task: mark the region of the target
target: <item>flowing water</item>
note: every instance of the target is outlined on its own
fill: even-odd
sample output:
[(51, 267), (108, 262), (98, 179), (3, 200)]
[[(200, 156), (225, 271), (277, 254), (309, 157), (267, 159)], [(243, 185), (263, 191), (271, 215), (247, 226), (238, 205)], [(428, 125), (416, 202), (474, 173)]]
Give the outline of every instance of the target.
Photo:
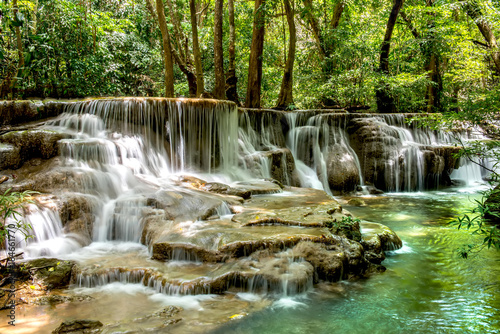
[[(215, 102), (133, 98), (108, 101), (89, 101), (69, 104), (61, 117), (47, 124), (45, 128), (72, 134), (59, 142), (61, 170), (74, 176), (63, 191), (85, 200), (92, 209), (93, 227), (88, 236), (66, 233), (56, 209), (47, 204), (40, 208), (32, 208), (27, 218), (34, 228), (36, 238), (20, 245), (29, 259), (44, 256), (77, 261), (83, 269), (67, 294), (97, 297), (94, 301), (44, 306), (23, 306), (18, 311), (20, 327), (35, 332), (50, 332), (62, 319), (93, 318), (115, 326), (107, 332), (154, 329), (162, 322), (147, 317), (168, 304), (184, 307), (182, 333), (211, 331), (230, 319), (241, 319), (215, 330), (219, 333), (416, 333), (464, 332), (493, 333), (500, 331), (500, 285), (497, 253), (485, 251), (467, 260), (461, 260), (454, 253), (455, 249), (471, 240), (470, 233), (449, 228), (446, 223), (461, 210), (472, 205), (468, 197), (480, 196), (475, 192), (468, 193), (458, 188), (440, 191), (397, 193), (363, 198), (367, 205), (362, 207), (343, 206), (361, 219), (388, 225), (402, 238), (405, 247), (389, 254), (384, 263), (388, 271), (365, 280), (325, 284), (313, 288), (311, 278), (298, 287), (289, 283), (304, 270), (305, 261), (290, 261), (281, 281), (271, 286), (268, 282), (252, 278), (232, 285), (246, 288), (215, 295), (205, 286), (191, 287), (188, 282), (195, 278), (221, 275), (234, 269), (232, 263), (203, 263), (193, 254), (178, 250), (172, 250), (173, 262), (152, 261), (150, 249), (141, 244), (142, 220), (153, 194), (170, 194), (167, 199), (172, 207), (178, 206), (178, 220), (167, 223), (165, 241), (190, 243), (194, 238), (209, 251), (232, 241), (234, 235), (244, 240), (261, 232), (239, 232), (231, 220), (228, 204), (221, 199), (215, 207), (217, 220), (203, 220), (192, 213), (199, 209), (203, 194), (178, 186), (178, 176), (187, 174), (226, 183), (254, 178), (276, 178), (284, 184), (320, 189), (332, 195), (329, 182), (333, 152), (337, 154), (340, 165), (351, 165), (355, 173), (354, 185), (365, 185), (363, 160), (351, 146), (347, 125), (352, 115), (247, 111), (239, 113), (234, 105)], [(393, 152), (387, 152), (383, 177), (394, 191), (425, 189), (423, 147), (452, 144), (450, 135), (408, 127), (404, 115), (363, 115), (393, 134)], [(450, 177), (464, 180), (469, 189), (476, 189), (484, 177), (478, 167), (465, 161)], [(147, 269), (170, 276), (167, 285)], [(289, 227), (278, 226), (271, 228), (288, 237)], [(280, 261), (291, 260), (284, 251)], [(269, 287), (267, 294), (257, 290)], [(290, 196), (290, 191), (276, 196)]]
[(382, 223), (392, 228), (404, 242), (403, 248), (389, 253), (383, 264), (387, 267), (387, 271), (364, 280), (351, 282), (345, 281), (322, 287), (317, 291), (291, 300), (276, 301), (270, 309), (251, 315), (236, 324), (227, 325), (215, 333), (441, 333), (498, 333), (500, 329), (500, 254), (493, 250), (484, 250), (466, 260), (457, 257), (456, 249), (472, 241), (481, 242), (466, 231), (459, 231), (446, 225), (450, 219), (466, 208), (472, 206), (471, 200), (480, 196), (476, 193), (470, 193), (465, 189), (451, 189), (437, 192), (388, 194), (381, 197), (364, 197), (365, 207), (346, 207), (355, 215), (363, 219)]

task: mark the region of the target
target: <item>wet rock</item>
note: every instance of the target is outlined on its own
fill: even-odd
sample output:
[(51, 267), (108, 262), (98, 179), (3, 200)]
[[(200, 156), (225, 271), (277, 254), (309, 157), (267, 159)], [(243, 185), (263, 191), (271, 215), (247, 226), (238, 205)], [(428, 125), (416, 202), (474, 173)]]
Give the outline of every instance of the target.
[(173, 220), (195, 220), (199, 219), (203, 220), (216, 214), (218, 209), (225, 203), (222, 199), (204, 192), (193, 190), (178, 189), (177, 191), (161, 190), (156, 193), (152, 197), (148, 199), (148, 205), (164, 210), (166, 215), (166, 219)]
[(247, 182), (241, 181), (235, 183), (231, 186), (239, 191), (249, 191), (252, 195), (269, 194), (273, 194), (282, 192), (282, 188), (276, 183), (264, 180), (253, 180)]
[(178, 307), (170, 305), (171, 306), (168, 306), (162, 310), (153, 314), (153, 316), (160, 317), (172, 317), (177, 314), (183, 310), (181, 307)]
[(266, 133), (266, 136), (257, 136), (256, 150), (263, 151), (272, 147), (286, 147), (284, 134), (288, 129), (288, 124), (286, 120), (285, 112), (267, 109), (257, 109), (239, 108), (240, 113), (244, 112), (245, 117), (240, 118), (240, 128), (245, 129), (249, 128), (258, 129), (259, 133)]
[(207, 250), (201, 247), (192, 244), (180, 243), (163, 243), (159, 242), (153, 244), (152, 251), (152, 259), (164, 261), (175, 260), (200, 261), (205, 262), (217, 262), (221, 259), (221, 255), (214, 251)]
[(189, 175), (183, 175), (179, 176), (179, 181), (183, 183), (186, 183), (193, 187), (197, 189), (199, 189), (204, 186), (207, 182), (202, 179)]
[(73, 261), (65, 261), (53, 258), (39, 258), (41, 259), (30, 260), (25, 263), (26, 268), (35, 279), (38, 280), (49, 290), (57, 288), (66, 288), (70, 284), (72, 271), (75, 264)]
[(386, 226), (383, 232), (377, 233), (378, 236), (380, 240), (382, 247), (383, 251), (396, 250), (402, 248), (403, 244), (402, 241), (396, 233)]
[(0, 125), (10, 125), (25, 122), (29, 122), (35, 119), (38, 115), (37, 106), (29, 101), (0, 101)]
[[(16, 169), (21, 166), (23, 162), (21, 158), (21, 151), (20, 147), (16, 147), (10, 144), (0, 143), (0, 170), (7, 169)], [(5, 179), (2, 183), (6, 181)]]
[(438, 147), (427, 146), (423, 147), (422, 146), (424, 162), (424, 174), (426, 187), (432, 188), (438, 186), (439, 184), (450, 185), (452, 182), (450, 176), (454, 169), (458, 168), (459, 160), (457, 156), (460, 150), (460, 147), (450, 146), (442, 146)]
[(58, 203), (58, 210), (65, 233), (74, 233), (85, 238), (89, 244), (91, 242), (95, 217), (93, 213), (93, 204), (89, 197), (84, 196), (80, 194), (69, 194), (61, 197), (60, 201)]
[(95, 298), (86, 295), (82, 296), (70, 296), (54, 295), (50, 295), (48, 296), (44, 296), (36, 299), (33, 303), (37, 305), (52, 305), (64, 303), (75, 302), (89, 301)]
[[(365, 182), (383, 190), (400, 189), (404, 181), (402, 176), (396, 177), (401, 171), (404, 160), (400, 158), (402, 146), (397, 130), (389, 126), (381, 117), (371, 117), (369, 118), (357, 118), (351, 119), (348, 125), (348, 130), (352, 146), (359, 158), (364, 175)], [(395, 180), (400, 180), (401, 184), (394, 184)]]
[(327, 161), (328, 181), (331, 191), (343, 193), (354, 191), (360, 182), (360, 177), (358, 168), (355, 159), (350, 151), (345, 146), (338, 144), (334, 144), (329, 150)]
[(371, 185), (368, 185), (364, 186), (358, 186), (356, 190), (362, 194), (379, 195), (384, 193), (385, 192)]
[(402, 247), (402, 242), (401, 240), (392, 229), (384, 225), (375, 223), (364, 222), (362, 223), (363, 239), (361, 243), (365, 251), (365, 258), (372, 263), (379, 264), (385, 259), (385, 251), (394, 250), (398, 249)]
[(351, 198), (348, 202), (349, 205), (356, 206), (366, 206), (366, 202), (363, 200), (359, 198)]
[(265, 166), (262, 166), (262, 159), (266, 160), (269, 167), (270, 176), (280, 184), (292, 186), (299, 186), (300, 182), (295, 165), (295, 161), (291, 152), (288, 148), (277, 148), (272, 150), (257, 152), (257, 153), (245, 156), (246, 167), (251, 170), (260, 170)]
[(234, 188), (229, 186), (222, 183), (214, 182), (209, 182), (211, 183), (207, 183), (200, 188), (202, 190), (215, 193), (228, 195), (242, 197), (240, 198), (246, 199), (250, 198), (251, 194), (250, 190)]
[(328, 251), (325, 245), (311, 242), (301, 242), (293, 249), (293, 253), (295, 256), (303, 258), (310, 263), (314, 267), (316, 275), (315, 278), (315, 283), (317, 283), (319, 279), (331, 282), (335, 282), (345, 278), (343, 274), (348, 272), (343, 269), (348, 266), (348, 260), (344, 252), (340, 252)]
[(20, 158), (23, 163), (32, 158), (39, 157), (45, 159), (51, 158), (57, 155), (59, 150), (58, 141), (62, 139), (71, 137), (68, 134), (45, 130), (28, 130), (24, 131), (12, 131), (0, 136), (0, 142), (10, 144), (20, 149), (19, 154)]
[(245, 226), (264, 225), (283, 225), (294, 226), (317, 227), (324, 227), (326, 223), (342, 219), (343, 215), (341, 206), (336, 202), (331, 202), (333, 203), (325, 204), (293, 207), (281, 209), (265, 210), (258, 210), (240, 213), (233, 216), (232, 220)]
[(101, 333), (103, 325), (100, 321), (90, 320), (76, 320), (72, 321), (65, 321), (51, 333), (57, 334), (70, 333), (74, 334)]
[(0, 126), (12, 125), (29, 122), (58, 115), (64, 111), (65, 103), (54, 101), (0, 101)]
[(171, 319), (164, 322), (165, 327), (166, 326), (169, 326), (177, 323), (183, 320), (181, 319), (183, 318), (179, 318), (175, 319)]

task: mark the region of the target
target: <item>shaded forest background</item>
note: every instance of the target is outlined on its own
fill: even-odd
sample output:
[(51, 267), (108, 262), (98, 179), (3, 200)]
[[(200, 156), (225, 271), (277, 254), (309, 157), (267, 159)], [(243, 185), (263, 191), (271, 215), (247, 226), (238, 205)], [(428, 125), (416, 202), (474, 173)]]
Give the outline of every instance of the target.
[(474, 112), (498, 110), (499, 100), (500, 50), (497, 43), (500, 27), (500, 0), (457, 1), (445, 0), (365, 0), (258, 0), (252, 1), (212, 0), (0, 0), (0, 99), (71, 98), (93, 96), (199, 96), (233, 100), (246, 107), (275, 107), (280, 109), (313, 108), (341, 108), (387, 112)]

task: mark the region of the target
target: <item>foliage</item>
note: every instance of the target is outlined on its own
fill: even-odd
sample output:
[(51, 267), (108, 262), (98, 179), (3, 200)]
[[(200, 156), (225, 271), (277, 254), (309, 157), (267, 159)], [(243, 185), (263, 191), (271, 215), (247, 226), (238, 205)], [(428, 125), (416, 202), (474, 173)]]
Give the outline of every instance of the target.
[(31, 237), (30, 233), (32, 226), (27, 222), (23, 220), (23, 214), (21, 210), (26, 203), (33, 203), (32, 195), (37, 194), (35, 191), (13, 192), (10, 188), (2, 195), (0, 195), (0, 218), (2, 223), (0, 227), (0, 244), (3, 244), (6, 239), (12, 233), (19, 232), (26, 238)]
[(332, 221), (325, 222), (325, 226), (334, 234), (338, 235), (342, 235), (349, 239), (356, 241), (361, 241), (360, 224), (361, 220), (357, 218), (353, 218), (352, 216), (343, 216), (340, 222), (336, 220)]
[(483, 193), (482, 200), (475, 200), (476, 206), (472, 209), (467, 211), (461, 216), (450, 222), (451, 225), (455, 226), (459, 229), (466, 229), (471, 231), (473, 235), (481, 236), (483, 240), (481, 245), (469, 244), (462, 247), (458, 250), (459, 255), (463, 258), (467, 259), (470, 255), (478, 252), (486, 247), (488, 248), (494, 248), (500, 251), (500, 229), (495, 225), (490, 225), (489, 222), (491, 219), (500, 220), (500, 209), (497, 202), (496, 204), (488, 203), (487, 199), (500, 194), (500, 190), (496, 188)]
[[(149, 11), (144, 0), (18, 0), (19, 11), (14, 15), (13, 1), (0, 1), (0, 98), (56, 97), (63, 98), (118, 95), (161, 96), (163, 87), (161, 37), (155, 17)], [(467, 117), (470, 110), (498, 109), (499, 80), (491, 59), (491, 53), (474, 21), (467, 16), (463, 2), (447, 0), (428, 2), (409, 0), (402, 6), (407, 20), (399, 16), (394, 30), (389, 57), (389, 73), (384, 80), (399, 112), (425, 112), (428, 87), (440, 89), (441, 112), (461, 112)], [(384, 33), (392, 3), (378, 0), (342, 0), (344, 8), (337, 26), (332, 28), (331, 23), (335, 8), (340, 0), (314, 0), (309, 7), (304, 0), (293, 0), (292, 4), (296, 12), (297, 46), (294, 74), (294, 100), (296, 109), (339, 106), (344, 108), (369, 107), (374, 111), (376, 90), (381, 78), (377, 70)], [(262, 107), (275, 106), (286, 61), (289, 34), (281, 0), (269, 0), (264, 5), (266, 35), (263, 56)], [(252, 1), (235, 1), (236, 41), (236, 72), (240, 99), (245, 100), (254, 10)], [(214, 82), (213, 43), (214, 0), (196, 1), (199, 37), (206, 90), (211, 92)], [(174, 13), (164, 6), (171, 37), (176, 35), (176, 27), (171, 17), (176, 16), (189, 55), (193, 51), (188, 0), (172, 0)], [(477, 0), (482, 15), (480, 19), (489, 24), (497, 37), (499, 27), (500, 11), (496, 0)], [(189, 93), (185, 75), (175, 65), (174, 72), (176, 94), (185, 96)], [(225, 61), (224, 66), (228, 66), (229, 25), (226, 6), (223, 27)], [(434, 54), (438, 61), (440, 82), (430, 77), (429, 56)], [(25, 63), (21, 68), (17, 44), (16, 27), (20, 29)], [(316, 19), (321, 47), (325, 53), (322, 57), (310, 21), (310, 16)]]

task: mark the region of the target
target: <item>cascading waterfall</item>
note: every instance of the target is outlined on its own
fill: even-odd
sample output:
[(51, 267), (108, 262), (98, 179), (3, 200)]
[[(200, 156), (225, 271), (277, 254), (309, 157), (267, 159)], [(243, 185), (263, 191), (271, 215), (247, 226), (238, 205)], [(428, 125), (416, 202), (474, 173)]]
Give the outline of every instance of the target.
[[(240, 114), (240, 160), (247, 161), (242, 165), (256, 169), (254, 176), (269, 177), (273, 168), (269, 152), (284, 148), (289, 149), (293, 157), (300, 186), (320, 189), (330, 193), (346, 192), (354, 190), (367, 182), (386, 191), (420, 191), (436, 187), (446, 180), (440, 180), (441, 174), (449, 174), (456, 166), (451, 164), (451, 147), (457, 143), (457, 137), (464, 140), (480, 138), (474, 132), (466, 129), (460, 132), (450, 133), (442, 131), (433, 131), (407, 123), (407, 119), (414, 115), (398, 114), (344, 114), (321, 112), (301, 111), (284, 113), (272, 110), (246, 110)], [(453, 173), (451, 177), (464, 177), (480, 180), (484, 175), (470, 161), (460, 160), (460, 165), (467, 166), (468, 173), (474, 173), (473, 177), (462, 174)], [(288, 177), (281, 181), (289, 185), (293, 185), (290, 171)]]
[[(83, 246), (83, 240), (79, 235), (73, 234), (64, 234), (61, 220), (57, 212), (48, 208), (40, 208), (32, 204), (26, 209), (30, 212), (24, 216), (24, 224), (29, 224), (32, 228), (32, 236), (26, 239), (18, 230), (13, 239), (17, 241), (17, 246), (24, 254), (25, 258), (34, 258), (44, 256), (53, 256), (61, 254), (70, 253), (77, 250)], [(6, 225), (14, 223), (11, 218), (7, 218)]]
[[(77, 184), (67, 185), (69, 189), (91, 199), (94, 219), (90, 237), (94, 243), (140, 243), (143, 226), (144, 212), (151, 208), (147, 198), (160, 191), (171, 192), (182, 198), (187, 190), (179, 191), (176, 185), (177, 176), (187, 174), (198, 176), (208, 181), (223, 179), (228, 182), (258, 178), (274, 178), (287, 185), (310, 187), (323, 190), (329, 194), (356, 190), (357, 186), (382, 182), (388, 191), (410, 191), (426, 189), (429, 170), (429, 156), (442, 165), (444, 158), (433, 150), (454, 143), (452, 135), (422, 129), (405, 123), (406, 115), (337, 114), (304, 111), (288, 112), (264, 110), (238, 110), (234, 104), (211, 101), (184, 99), (127, 98), (108, 100), (96, 100), (68, 103), (64, 113), (57, 119), (46, 124), (45, 128), (70, 133), (71, 137), (59, 141), (62, 168), (76, 176)], [(73, 252), (86, 243), (74, 236), (64, 234), (61, 221), (56, 209), (32, 208), (26, 219), (33, 225), (36, 238), (21, 246), (29, 256), (57, 256)], [(80, 274), (78, 281), (80, 286), (91, 287), (117, 282), (128, 283), (141, 283), (163, 293), (180, 294), (211, 293), (211, 285), (206, 282), (191, 283), (187, 282), (169, 283), (143, 269), (124, 270), (112, 268), (102, 273)], [(287, 265), (288, 271), (279, 274), (279, 280), (270, 281), (267, 275), (253, 273), (227, 278), (226, 287), (237, 287), (249, 292), (271, 291), (287, 295), (301, 293), (312, 287), (312, 275), (295, 281), (308, 268), (305, 261), (291, 259)], [(179, 249), (173, 251), (173, 261), (203, 262), (196, 254)], [(467, 169), (465, 177), (470, 180), (481, 178), (481, 169), (471, 169), (467, 161), (461, 161)], [(214, 215), (221, 217), (232, 214), (226, 202), (214, 208)], [(463, 177), (462, 167), (450, 177)], [(53, 240), (61, 240), (60, 246), (54, 246)], [(199, 221), (189, 223), (194, 229)], [(433, 174), (443, 173), (442, 169)]]
[[(64, 168), (77, 176), (80, 182), (75, 190), (93, 198), (95, 219), (92, 240), (102, 242), (115, 240), (138, 242), (140, 238), (142, 210), (148, 205), (142, 193), (151, 193), (162, 187), (173, 187), (172, 179), (175, 175), (192, 172), (230, 174), (237, 164), (237, 111), (235, 105), (199, 100), (184, 101), (161, 99), (126, 98), (110, 100), (92, 100), (67, 104), (64, 113), (57, 119), (46, 124), (47, 129), (70, 132), (73, 138), (60, 140), (60, 151)], [(61, 222), (55, 209), (33, 208), (25, 218), (32, 223), (37, 240), (21, 248), (31, 247), (30, 255), (55, 255), (68, 253), (68, 248), (52, 247), (51, 253), (47, 253), (44, 243), (57, 238), (64, 238)], [(219, 212), (227, 215), (228, 207), (220, 207)], [(79, 248), (80, 244), (71, 249)]]

